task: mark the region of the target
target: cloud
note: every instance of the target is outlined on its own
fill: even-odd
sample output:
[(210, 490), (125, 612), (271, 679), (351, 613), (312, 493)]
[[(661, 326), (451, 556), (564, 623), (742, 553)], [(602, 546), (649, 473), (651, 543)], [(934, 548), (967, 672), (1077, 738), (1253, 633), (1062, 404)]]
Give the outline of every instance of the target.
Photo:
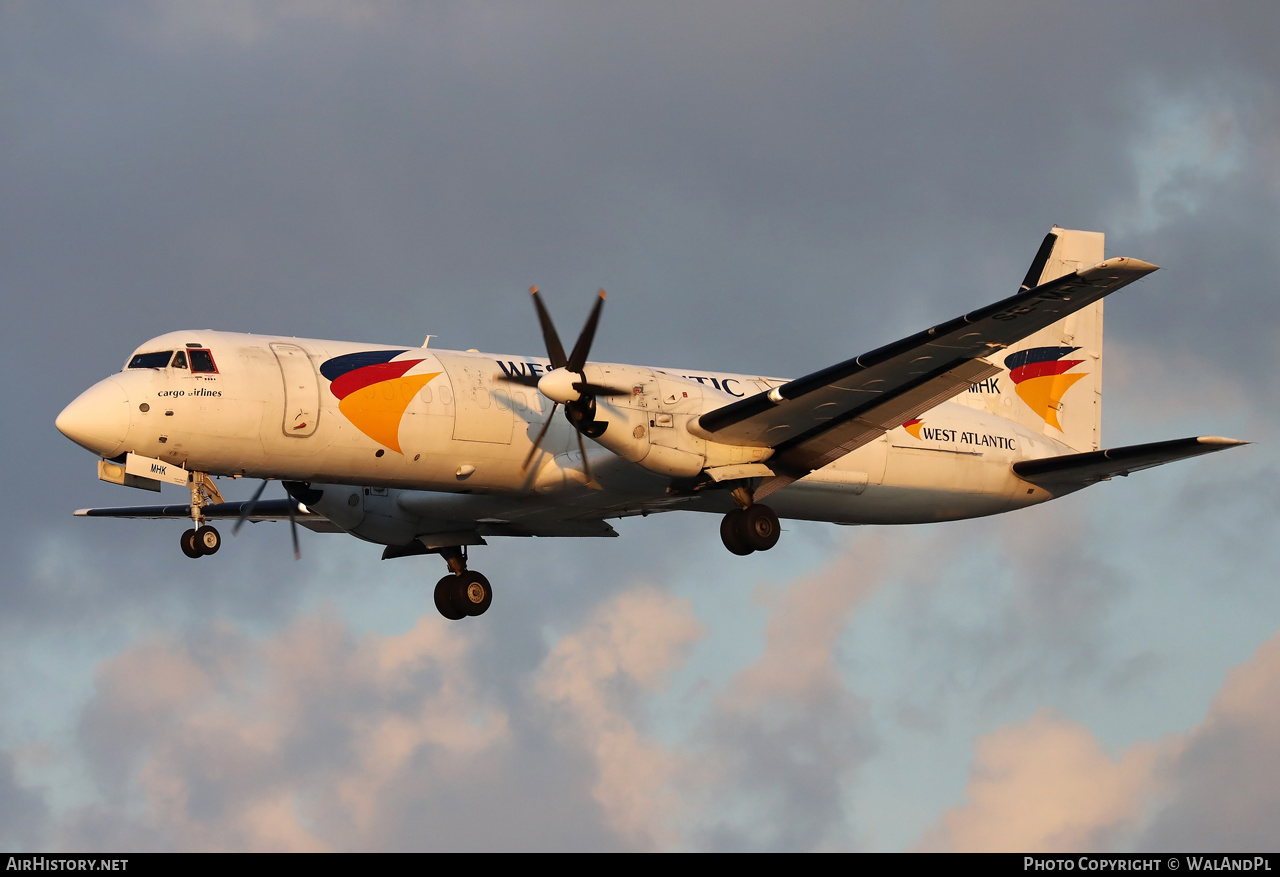
[(625, 593), (602, 605), (583, 628), (563, 638), (549, 654), (536, 679), (536, 692), (556, 712), (558, 733), (592, 758), (598, 775), (591, 794), (604, 810), (608, 822), (632, 844), (644, 847), (667, 847), (680, 836), (671, 822), (675, 807), (674, 792), (669, 788), (683, 762), (680, 756), (645, 736), (634, 720), (637, 693), (656, 690), (687, 654), (690, 647), (703, 633), (686, 602), (651, 589)]
[(1079, 852), (1109, 848), (1114, 837), (1140, 823), (1153, 782), (1153, 772), (1160, 753), (1156, 746), (1140, 744), (1116, 759), (1109, 758), (1087, 727), (1042, 710), (1023, 725), (1007, 726), (979, 739), (964, 804), (943, 814), (939, 825), (921, 842), (921, 849), (934, 851), (981, 852), (1014, 851), (1039, 852)]
[[(283, 851), (342, 849), (378, 838), (404, 774), (427, 773), (436, 789), (464, 785), (486, 757), (502, 749), (510, 737), (506, 712), (481, 698), (466, 658), (473, 643), (456, 630), (427, 615), (402, 636), (352, 638), (337, 619), (313, 615), (263, 641), (253, 640), (224, 625), (214, 625), (184, 639), (149, 639), (100, 665), (96, 696), (83, 714), (80, 730), (82, 748), (92, 762), (106, 799), (136, 802), (136, 823), (176, 849)], [(111, 817), (88, 809), (69, 820), (66, 841), (71, 846), (93, 846), (92, 839), (76, 834)]]
[(399, 17), (400, 4), (362, 0), (281, 0), (277, 3), (258, 0), (226, 0), (216, 5), (194, 2), (149, 2), (132, 9), (118, 11), (117, 16), (125, 20), (131, 29), (151, 42), (172, 49), (183, 48), (202, 41), (227, 41), (241, 47), (249, 47), (281, 30), (316, 21), (332, 23), (344, 28), (361, 29), (382, 25)]
[(476, 651), (491, 648), (487, 628), (450, 625), (425, 615), (405, 634), (353, 636), (343, 622), (327, 614), (310, 615), (267, 637), (255, 638), (222, 621), (173, 636), (144, 638), (99, 665), (93, 698), (82, 712), (77, 740), (103, 801), (61, 813), (55, 835), (64, 848), (287, 851), (385, 849), (534, 848), (652, 849), (744, 847), (799, 849), (852, 846), (842, 798), (873, 746), (866, 705), (849, 691), (838, 666), (839, 643), (857, 605), (879, 582), (881, 565), (874, 540), (855, 540), (836, 562), (785, 587), (762, 585), (755, 598), (769, 609), (764, 652), (728, 680), (707, 717), (658, 731), (646, 716), (655, 697), (665, 695), (705, 630), (688, 601), (642, 584), (603, 601), (526, 671), (501, 663), (486, 677)]
[(703, 734), (704, 770), (696, 797), (711, 794), (720, 805), (704, 808), (691, 839), (694, 845), (716, 849), (806, 850), (827, 847), (852, 848), (844, 797), (859, 768), (875, 749), (867, 705), (848, 689), (838, 665), (839, 640), (852, 620), (854, 609), (881, 581), (882, 563), (878, 539), (852, 539), (830, 565), (783, 588), (763, 586), (756, 598), (770, 609), (764, 654), (737, 674), (719, 697)]
[(1139, 741), (1112, 757), (1088, 728), (1043, 708), (1025, 723), (1001, 727), (977, 739), (964, 803), (946, 811), (919, 843), (925, 850), (1058, 852), (1193, 849), (1204, 852), (1278, 849), (1275, 826), (1280, 823), (1280, 642), (1280, 632), (1263, 644), (1247, 663), (1231, 672), (1200, 724), (1185, 734)]
[(0, 843), (8, 848), (29, 851), (38, 849), (48, 826), (49, 809), (42, 793), (27, 786), (19, 779), (15, 756), (8, 751), (0, 750)]
[(1179, 848), (1227, 852), (1245, 850), (1280, 851), (1280, 837), (1276, 829), (1280, 822), (1280, 633), (1264, 643), (1247, 663), (1232, 671), (1209, 709), (1203, 722), (1189, 734), (1179, 758), (1171, 765), (1166, 778), (1173, 788), (1169, 802), (1156, 816), (1139, 845), (1153, 849)]

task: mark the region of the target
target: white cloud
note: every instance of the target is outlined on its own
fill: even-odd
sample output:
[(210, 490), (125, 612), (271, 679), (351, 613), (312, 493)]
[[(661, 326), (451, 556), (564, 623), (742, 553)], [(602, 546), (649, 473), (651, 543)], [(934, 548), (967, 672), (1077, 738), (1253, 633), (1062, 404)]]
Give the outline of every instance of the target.
[(100, 666), (96, 698), (84, 715), (80, 736), (103, 778), (105, 794), (138, 803), (138, 821), (177, 849), (283, 851), (339, 849), (376, 835), (388, 805), (388, 792), (406, 771), (425, 770), (443, 786), (465, 781), (469, 770), (509, 740), (506, 712), (480, 698), (466, 660), (472, 643), (454, 629), (427, 615), (402, 636), (350, 638), (341, 622), (323, 616), (305, 619), (267, 640), (256, 642), (224, 627), (184, 641), (145, 641)]
[(1001, 728), (977, 740), (975, 759), (963, 804), (944, 813), (939, 824), (923, 840), (922, 849), (967, 852), (1080, 852), (1104, 848), (1112, 837), (1139, 824), (1154, 782), (1154, 771), (1161, 750), (1150, 743), (1137, 745), (1116, 759), (1109, 757), (1088, 728), (1042, 709), (1025, 724)]
[(654, 691), (685, 658), (689, 648), (703, 633), (686, 602), (651, 589), (625, 593), (602, 605), (582, 629), (562, 639), (546, 659), (536, 679), (536, 692), (559, 714), (558, 732), (593, 759), (598, 776), (591, 792), (611, 825), (632, 843), (645, 847), (670, 845), (679, 837), (670, 822), (676, 803), (670, 784), (681, 766), (682, 758), (646, 736), (634, 721), (635, 707), (626, 696), (637, 689)]
[(1001, 727), (977, 740), (964, 803), (948, 810), (923, 838), (919, 848), (931, 850), (1052, 852), (1196, 849), (1203, 852), (1277, 849), (1276, 826), (1280, 821), (1280, 672), (1280, 632), (1265, 643), (1248, 662), (1231, 672), (1200, 724), (1186, 734), (1141, 741), (1112, 757), (1087, 727), (1042, 709), (1025, 723)]
[(702, 739), (702, 771), (686, 785), (690, 801), (713, 799), (717, 805), (703, 804), (691, 841), (695, 846), (730, 849), (804, 850), (855, 846), (844, 802), (857, 771), (874, 748), (866, 704), (849, 691), (837, 666), (838, 642), (852, 620), (855, 607), (881, 582), (880, 540), (852, 538), (832, 564), (783, 588), (763, 586), (756, 595), (770, 610), (762, 656), (737, 674), (718, 698)]

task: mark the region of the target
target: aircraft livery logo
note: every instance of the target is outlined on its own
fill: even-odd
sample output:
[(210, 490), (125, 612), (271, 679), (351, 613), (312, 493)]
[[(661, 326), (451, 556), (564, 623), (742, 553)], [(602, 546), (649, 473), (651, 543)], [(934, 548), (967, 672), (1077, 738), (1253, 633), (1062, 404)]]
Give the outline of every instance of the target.
[(403, 349), (358, 352), (329, 359), (319, 367), (321, 374), (331, 382), (330, 390), (339, 401), (339, 411), (364, 434), (398, 453), (402, 453), (398, 437), (400, 423), (409, 404), (420, 389), (437, 376), (439, 372), (405, 376), (407, 372), (424, 360), (418, 359), (391, 362), (395, 357), (408, 351)]
[(923, 425), (923, 420), (917, 418), (908, 421), (902, 424), (903, 428), (911, 435), (917, 439), (921, 438), (920, 432)]
[(1004, 365), (1009, 370), (1017, 395), (1038, 415), (1049, 425), (1057, 429), (1062, 429), (1058, 419), (1059, 404), (1065, 394), (1079, 379), (1086, 377), (1084, 373), (1066, 374), (1070, 369), (1082, 363), (1084, 359), (1062, 359), (1080, 348), (1076, 347), (1039, 347), (1016, 352), (1005, 358)]

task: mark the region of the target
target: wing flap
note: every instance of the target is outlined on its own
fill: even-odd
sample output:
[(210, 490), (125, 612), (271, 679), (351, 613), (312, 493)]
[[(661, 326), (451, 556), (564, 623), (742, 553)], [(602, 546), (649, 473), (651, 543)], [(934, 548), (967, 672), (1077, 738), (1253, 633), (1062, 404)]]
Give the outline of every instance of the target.
[(1113, 477), (1126, 476), (1132, 472), (1239, 446), (1249, 442), (1214, 436), (1202, 436), (1102, 450), (1092, 452), (1021, 461), (1013, 465), (1014, 472), (1023, 479), (1053, 492), (1070, 492)]
[(960, 364), (913, 387), (846, 414), (841, 421), (811, 436), (803, 436), (779, 446), (769, 465), (773, 468), (802, 475), (821, 468), (967, 389), (973, 384), (1000, 372), (1001, 368), (981, 359), (975, 359)]

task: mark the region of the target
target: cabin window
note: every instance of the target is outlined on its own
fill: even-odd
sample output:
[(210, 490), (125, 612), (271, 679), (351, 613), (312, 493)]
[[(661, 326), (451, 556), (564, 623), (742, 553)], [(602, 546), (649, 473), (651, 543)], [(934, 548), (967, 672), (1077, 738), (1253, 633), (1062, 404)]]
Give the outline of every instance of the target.
[(166, 367), (169, 363), (170, 359), (173, 355), (173, 351), (160, 351), (162, 352), (141, 353), (134, 356), (129, 363), (128, 368), (153, 368), (157, 369)]
[(188, 366), (186, 352), (180, 350), (175, 353), (170, 367), (177, 369), (187, 370)]
[(210, 351), (206, 349), (192, 349), (188, 352), (190, 363), (191, 371), (195, 373), (217, 373), (217, 369)]

